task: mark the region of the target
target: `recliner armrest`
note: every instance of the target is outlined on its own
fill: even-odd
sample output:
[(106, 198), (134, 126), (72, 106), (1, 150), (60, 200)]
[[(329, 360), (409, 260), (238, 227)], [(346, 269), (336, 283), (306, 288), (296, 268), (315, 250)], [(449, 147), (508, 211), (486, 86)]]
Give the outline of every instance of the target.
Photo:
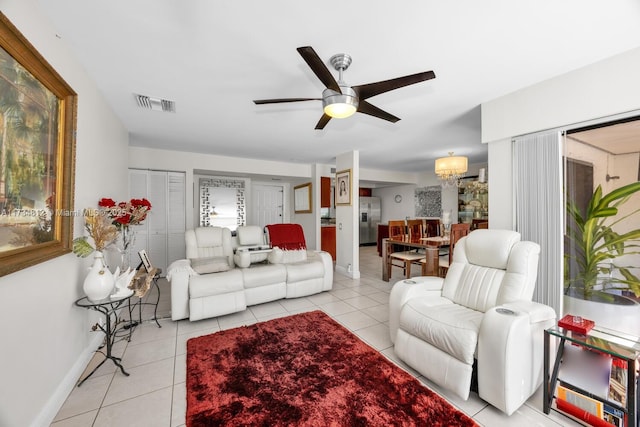
[(531, 301), (518, 301), (502, 304), (500, 307), (517, 312), (526, 313), (529, 317), (530, 324), (542, 322), (555, 322), (556, 318), (556, 314), (553, 308), (543, 304)]
[(433, 276), (421, 276), (412, 279), (402, 280), (394, 284), (390, 294), (389, 305), (390, 317), (389, 315), (390, 335), (391, 340), (394, 344), (399, 325), (400, 313), (402, 308), (407, 301), (413, 298), (424, 296), (431, 296), (436, 297), (442, 294), (444, 279)]
[(518, 301), (492, 308), (485, 313), (479, 330), (477, 359), (478, 363), (478, 393), (481, 398), (509, 415), (519, 408), (535, 391), (540, 386), (542, 379), (543, 331), (555, 323), (555, 312), (551, 307), (531, 301)]

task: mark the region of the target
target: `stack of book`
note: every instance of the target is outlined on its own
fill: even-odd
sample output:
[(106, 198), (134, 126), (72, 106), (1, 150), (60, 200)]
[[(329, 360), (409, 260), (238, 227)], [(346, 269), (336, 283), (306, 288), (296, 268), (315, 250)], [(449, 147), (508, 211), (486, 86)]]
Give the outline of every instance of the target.
[(565, 347), (562, 363), (558, 377), (560, 382), (557, 386), (556, 393), (556, 403), (557, 409), (567, 413), (594, 426), (611, 426), (624, 427), (626, 423), (626, 412), (620, 408), (626, 407), (627, 371), (626, 361), (616, 358), (578, 346), (573, 345)]

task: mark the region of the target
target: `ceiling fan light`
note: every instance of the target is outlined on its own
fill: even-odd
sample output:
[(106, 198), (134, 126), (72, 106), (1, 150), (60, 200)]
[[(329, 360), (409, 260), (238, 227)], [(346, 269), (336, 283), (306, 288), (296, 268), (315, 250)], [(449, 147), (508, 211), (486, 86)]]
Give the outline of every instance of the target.
[(324, 113), (333, 118), (345, 118), (351, 116), (357, 111), (358, 101), (353, 90), (347, 86), (341, 86), (342, 94), (326, 88), (323, 92), (323, 107)]
[(328, 115), (333, 118), (346, 118), (352, 115), (356, 112), (356, 108), (354, 105), (347, 103), (332, 103), (324, 107), (324, 112)]

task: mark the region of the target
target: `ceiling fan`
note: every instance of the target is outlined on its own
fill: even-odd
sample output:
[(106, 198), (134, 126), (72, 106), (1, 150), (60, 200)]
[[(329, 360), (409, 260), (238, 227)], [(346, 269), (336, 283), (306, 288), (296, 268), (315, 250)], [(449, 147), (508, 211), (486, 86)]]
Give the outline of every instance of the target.
[(326, 87), (322, 94), (322, 98), (289, 98), (254, 100), (253, 102), (258, 105), (265, 104), (322, 100), (324, 113), (316, 125), (315, 130), (322, 130), (332, 118), (343, 118), (348, 117), (357, 112), (373, 116), (393, 123), (398, 122), (399, 118), (377, 107), (365, 100), (379, 94), (424, 81), (435, 78), (434, 72), (430, 71), (414, 74), (388, 80), (355, 86), (350, 86), (345, 83), (342, 78), (343, 71), (347, 69), (351, 63), (352, 59), (349, 55), (343, 53), (332, 56), (329, 61), (339, 73), (339, 78), (337, 82), (329, 70), (311, 46), (297, 48), (297, 50), (315, 74)]

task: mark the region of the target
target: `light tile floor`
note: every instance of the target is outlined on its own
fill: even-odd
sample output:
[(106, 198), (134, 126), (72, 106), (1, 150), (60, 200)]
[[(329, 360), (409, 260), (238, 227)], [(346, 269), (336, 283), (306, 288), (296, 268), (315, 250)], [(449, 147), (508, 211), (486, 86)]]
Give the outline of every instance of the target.
[[(282, 300), (251, 307), (242, 312), (216, 318), (192, 322), (185, 320), (174, 322), (167, 318), (161, 319), (161, 329), (153, 322), (145, 322), (134, 330), (131, 342), (120, 341), (113, 350), (123, 357), (123, 364), (131, 376), (125, 377), (109, 360), (80, 387), (74, 388), (51, 425), (56, 427), (89, 426), (144, 426), (155, 427), (183, 426), (185, 421), (186, 391), (186, 343), (189, 338), (297, 313), (320, 309), (352, 331), (371, 346), (415, 376), (426, 385), (440, 394), (483, 426), (575, 426), (580, 425), (556, 412), (544, 416), (542, 410), (542, 394), (540, 390), (512, 416), (508, 417), (482, 400), (473, 392), (467, 402), (438, 387), (398, 360), (394, 353), (388, 331), (388, 297), (393, 283), (402, 278), (400, 269), (394, 269), (390, 282), (381, 281), (381, 259), (372, 245), (360, 249), (360, 279), (352, 279), (336, 274), (332, 291), (298, 299)], [(164, 317), (168, 317), (170, 306), (169, 282), (161, 279), (161, 296), (158, 313)], [(89, 365), (88, 370), (100, 361), (96, 356)], [(143, 318), (149, 318), (148, 307), (144, 307)], [(156, 299), (153, 293), (148, 297)]]

